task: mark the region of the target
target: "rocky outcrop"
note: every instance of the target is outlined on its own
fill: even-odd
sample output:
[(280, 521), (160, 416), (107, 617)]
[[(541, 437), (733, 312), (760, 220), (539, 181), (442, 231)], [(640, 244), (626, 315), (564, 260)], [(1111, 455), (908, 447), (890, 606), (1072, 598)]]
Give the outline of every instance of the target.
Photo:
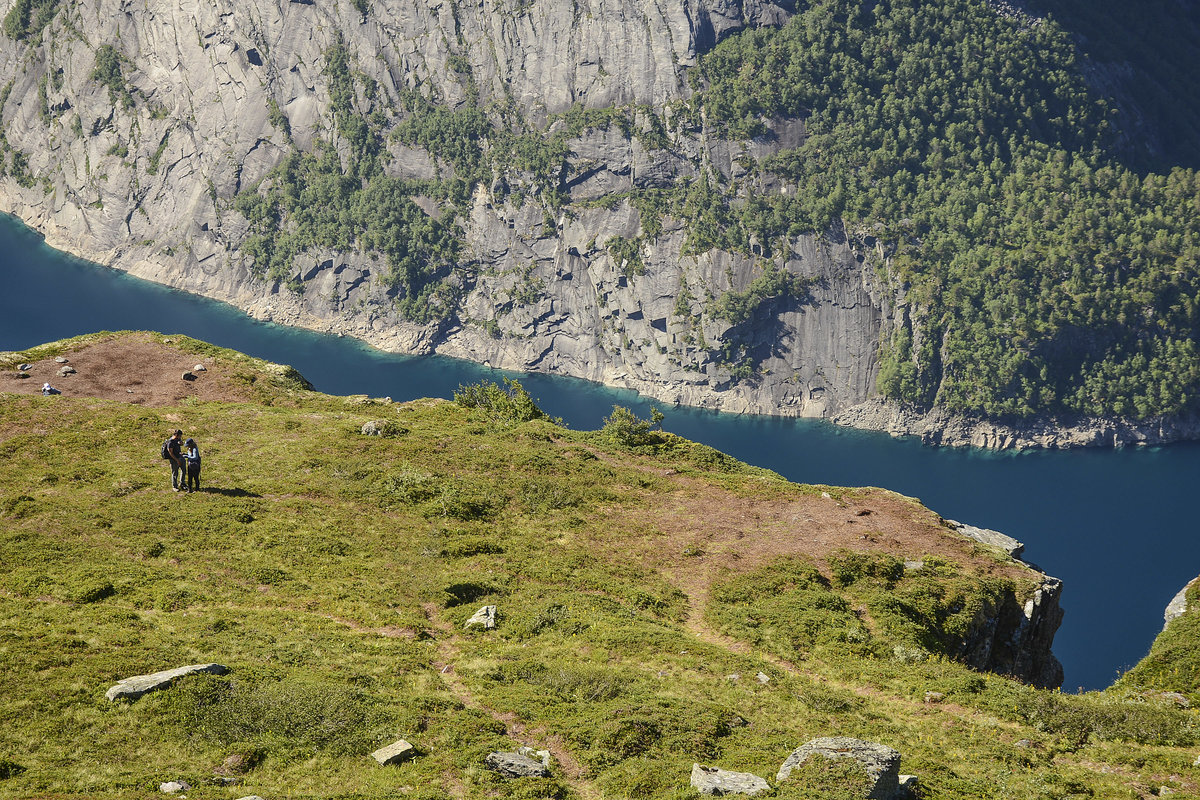
[(485, 605), (477, 610), (464, 624), (464, 628), (471, 629), (491, 630), (496, 627), (497, 609), (496, 605)]
[(1187, 583), (1172, 599), (1165, 608), (1163, 631), (1176, 619), (1182, 616), (1188, 612), (1189, 608), (1187, 597), (1187, 593), (1200, 578), (1196, 578)]
[(1059, 602), (1063, 582), (1043, 573), (1034, 565), (1021, 559), (1025, 545), (1014, 538), (993, 530), (975, 527), (951, 520), (944, 520), (948, 528), (983, 544), (995, 548), (1030, 568), (1037, 580), (1024, 594), (1007, 593), (1000, 597), (998, 604), (981, 606), (956, 650), (949, 655), (977, 669), (1008, 675), (1042, 688), (1056, 688), (1061, 686), (1064, 676), (1062, 665), (1052, 653), (1053, 640), (1064, 614)]
[(375, 751), (370, 755), (381, 765), (389, 765), (398, 764), (411, 758), (415, 755), (415, 749), (412, 744), (402, 739)]
[(1064, 675), (1062, 666), (1051, 650), (1054, 636), (1063, 619), (1063, 611), (1059, 602), (1062, 590), (1062, 581), (1044, 576), (1024, 600), (1015, 596), (1006, 597), (999, 608), (980, 613), (965, 638), (955, 658), (975, 668), (1012, 676), (1040, 688), (1056, 688), (1062, 685)]

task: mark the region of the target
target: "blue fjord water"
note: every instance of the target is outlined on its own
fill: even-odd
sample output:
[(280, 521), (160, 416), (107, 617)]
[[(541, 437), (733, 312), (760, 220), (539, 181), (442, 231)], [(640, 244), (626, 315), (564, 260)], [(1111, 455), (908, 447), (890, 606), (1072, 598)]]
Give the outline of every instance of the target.
[[(667, 410), (665, 428), (801, 482), (856, 486), (880, 486), (918, 498), (943, 516), (1005, 532), (1027, 543), (1026, 557), (1066, 582), (1062, 601), (1067, 613), (1054, 647), (1066, 671), (1065, 688), (1102, 688), (1145, 653), (1162, 623), (1162, 610), (1176, 591), (1200, 572), (1197, 482), (1200, 477), (1200, 444), (1178, 444), (1165, 448), (1008, 454), (923, 447), (918, 441), (837, 428), (821, 422), (727, 415), (679, 407)], [(298, 368), (321, 391), (337, 394), (364, 393), (404, 400), (427, 396), (448, 398), (459, 385), (508, 374), (448, 358), (387, 355), (351, 340), (258, 322), (228, 306), (140, 280), (58, 253), (13, 219), (0, 216), (0, 350), (17, 350), (48, 341), (100, 330), (144, 329), (180, 333)], [(651, 403), (632, 392), (605, 388), (575, 379), (530, 375), (520, 379), (546, 411), (578, 429), (595, 429), (616, 402), (648, 417)]]

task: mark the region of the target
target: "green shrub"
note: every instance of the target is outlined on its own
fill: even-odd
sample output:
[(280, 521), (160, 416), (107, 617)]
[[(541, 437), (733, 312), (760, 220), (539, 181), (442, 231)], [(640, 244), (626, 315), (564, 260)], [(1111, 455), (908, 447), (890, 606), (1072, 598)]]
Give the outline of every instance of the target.
[(617, 698), (636, 683), (636, 678), (625, 671), (587, 664), (572, 664), (568, 662), (553, 661), (549, 663), (540, 659), (522, 661), (501, 666), (489, 676), (501, 684), (516, 684), (535, 687), (560, 702), (579, 703), (599, 703)]
[(602, 771), (594, 781), (604, 797), (625, 800), (641, 800), (645, 798), (662, 798), (672, 800), (690, 800), (695, 797), (695, 791), (687, 784), (682, 770), (675, 771), (666, 768), (661, 759), (641, 757), (630, 757)]
[(639, 418), (629, 409), (615, 404), (611, 414), (603, 420), (604, 424), (601, 432), (603, 436), (623, 447), (634, 447), (661, 443), (664, 439), (663, 435), (651, 428), (661, 425), (664, 415), (654, 407), (651, 411), (651, 419), (647, 420)]
[(207, 676), (192, 676), (172, 687), (162, 708), (166, 719), (188, 735), (225, 746), (251, 744), (270, 751), (294, 749), (320, 750), (337, 755), (359, 755), (369, 752), (373, 744), (373, 726), (382, 720), (375, 703), (362, 691), (335, 684), (286, 680), (256, 684)]
[(503, 388), (490, 381), (482, 381), (476, 384), (460, 385), (453, 395), (454, 401), (464, 408), (480, 411), (495, 423), (510, 425), (548, 417), (516, 379), (503, 378)]

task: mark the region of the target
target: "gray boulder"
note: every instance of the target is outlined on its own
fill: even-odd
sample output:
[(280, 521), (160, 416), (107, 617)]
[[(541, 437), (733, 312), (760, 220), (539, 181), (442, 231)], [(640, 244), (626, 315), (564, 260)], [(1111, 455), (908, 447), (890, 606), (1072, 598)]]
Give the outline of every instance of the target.
[(199, 673), (222, 675), (230, 672), (227, 667), (214, 663), (185, 666), (160, 672), (121, 679), (118, 683), (107, 690), (106, 697), (111, 701), (122, 699), (134, 700), (149, 692), (167, 687), (177, 679), (190, 674)]
[(399, 740), (391, 744), (377, 750), (371, 754), (379, 764), (384, 765), (398, 764), (414, 756), (415, 752), (413, 745), (404, 740)]
[(549, 770), (543, 763), (516, 752), (493, 752), (486, 757), (485, 761), (486, 767), (493, 770), (508, 778), (533, 777), (546, 777), (550, 774)]
[(464, 623), (464, 628), (470, 629), (475, 628), (480, 628), (486, 630), (490, 630), (496, 628), (496, 617), (497, 607), (493, 605), (488, 605), (482, 607)]
[(691, 784), (701, 795), (720, 796), (730, 794), (754, 795), (770, 791), (770, 786), (766, 780), (754, 774), (728, 771), (714, 767), (710, 767), (694, 763), (691, 774)]
[(20, 371), (26, 372), (32, 369), (32, 366), (29, 364), (20, 364), (17, 369)]
[(192, 787), (186, 781), (178, 780), (160, 783), (159, 790), (164, 793), (173, 794), (189, 790)]
[(68, 375), (76, 373), (77, 371), (74, 367), (68, 366), (63, 366), (58, 370), (58, 374), (60, 377), (64, 377)]
[(55, 362), (61, 364), (68, 363), (69, 359), (63, 356), (59, 356), (55, 358)]
[(784, 762), (777, 775), (777, 782), (784, 782), (794, 769), (802, 765), (815, 755), (831, 759), (850, 758), (859, 763), (872, 782), (867, 797), (871, 800), (891, 800), (897, 795), (899, 787), (899, 769), (901, 754), (890, 747), (849, 737), (821, 737), (813, 740), (793, 751)]

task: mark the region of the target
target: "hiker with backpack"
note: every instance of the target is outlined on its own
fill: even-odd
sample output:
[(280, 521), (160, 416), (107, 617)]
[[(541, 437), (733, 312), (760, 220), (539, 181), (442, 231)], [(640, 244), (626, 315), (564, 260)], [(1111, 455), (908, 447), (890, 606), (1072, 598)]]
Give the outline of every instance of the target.
[(182, 430), (176, 429), (170, 437), (161, 446), (161, 457), (170, 461), (173, 491), (178, 492), (185, 488), (186, 472), (186, 464), (181, 451), (182, 438)]
[(183, 454), (186, 464), (186, 485), (188, 493), (199, 490), (200, 486), (201, 459), (197, 445), (194, 439), (188, 438), (184, 444)]

